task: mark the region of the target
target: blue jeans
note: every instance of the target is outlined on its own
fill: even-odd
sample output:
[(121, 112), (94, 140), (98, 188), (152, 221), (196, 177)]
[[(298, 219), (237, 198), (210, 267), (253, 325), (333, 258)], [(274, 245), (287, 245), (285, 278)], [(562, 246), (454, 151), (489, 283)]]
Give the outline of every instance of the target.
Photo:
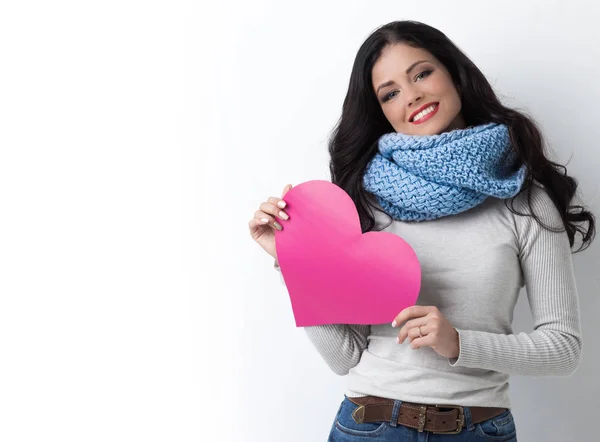
[(516, 430), (512, 412), (508, 410), (500, 415), (477, 424), (472, 424), (471, 413), (469, 406), (464, 408), (466, 426), (459, 434), (435, 434), (427, 431), (419, 432), (414, 429), (395, 423), (402, 401), (395, 400), (394, 412), (390, 422), (380, 422), (358, 423), (352, 418), (352, 413), (358, 406), (345, 397), (340, 405), (329, 435), (328, 442), (446, 442), (450, 441), (457, 442), (473, 442), (496, 441), (517, 442)]

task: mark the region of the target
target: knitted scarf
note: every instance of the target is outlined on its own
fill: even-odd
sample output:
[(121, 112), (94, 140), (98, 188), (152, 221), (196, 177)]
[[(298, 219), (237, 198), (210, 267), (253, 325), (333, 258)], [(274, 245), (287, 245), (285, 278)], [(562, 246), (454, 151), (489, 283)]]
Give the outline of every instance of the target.
[(384, 134), (378, 141), (378, 152), (367, 166), (363, 179), (365, 189), (375, 195), (382, 209), (394, 219), (412, 221), (430, 220), (463, 212), (480, 204), (489, 196), (503, 199), (515, 196), (521, 188), (526, 175), (526, 165), (520, 165), (511, 145), (507, 125), (490, 123), (429, 136), (418, 136), (395, 133)]

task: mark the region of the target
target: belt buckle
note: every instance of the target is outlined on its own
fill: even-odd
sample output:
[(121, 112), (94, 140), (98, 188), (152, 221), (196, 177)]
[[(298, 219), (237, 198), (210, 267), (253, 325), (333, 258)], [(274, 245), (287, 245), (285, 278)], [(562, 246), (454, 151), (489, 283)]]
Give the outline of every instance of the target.
[(458, 434), (461, 432), (465, 422), (464, 409), (464, 407), (460, 406), (455, 406), (441, 405), (443, 406), (436, 405), (437, 408), (446, 408), (457, 409), (459, 413), (459, 415), (457, 419), (457, 428), (456, 430), (437, 432), (432, 432), (435, 434)]
[(417, 431), (419, 432), (423, 432), (426, 422), (427, 405), (421, 405), (419, 408), (418, 426)]
[(360, 423), (358, 424), (364, 423), (365, 410), (365, 406), (364, 405), (360, 405), (353, 411), (352, 416), (356, 423)]

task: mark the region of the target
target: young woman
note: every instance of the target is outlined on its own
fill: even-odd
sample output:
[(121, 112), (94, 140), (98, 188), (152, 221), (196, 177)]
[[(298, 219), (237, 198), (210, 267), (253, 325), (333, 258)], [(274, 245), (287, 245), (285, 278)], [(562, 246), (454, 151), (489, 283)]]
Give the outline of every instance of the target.
[[(403, 21), (385, 24), (366, 39), (356, 56), (341, 116), (329, 142), (331, 180), (347, 192), (357, 206), (363, 231), (382, 230), (398, 234), (414, 248), (422, 267), (422, 284), (417, 305), (398, 313), (392, 325), (350, 325), (340, 324), (306, 327), (307, 334), (331, 369), (338, 374), (347, 376), (347, 389), (332, 426), (329, 441), (487, 441), (515, 441), (516, 433), (509, 396), (509, 375), (569, 375), (577, 369), (582, 349), (578, 297), (571, 257), (576, 232), (582, 235), (581, 251), (591, 244), (595, 233), (595, 217), (581, 206), (572, 204), (578, 186), (563, 167), (546, 158), (542, 136), (533, 121), (522, 113), (502, 105), (481, 71), (441, 31), (419, 22)], [(248, 225), (253, 239), (277, 261), (273, 228), (282, 229), (288, 219), (283, 198), (291, 186), (287, 185), (281, 198), (272, 197), (263, 203)], [(513, 334), (511, 324), (518, 293), (525, 286), (535, 325), (531, 333)]]

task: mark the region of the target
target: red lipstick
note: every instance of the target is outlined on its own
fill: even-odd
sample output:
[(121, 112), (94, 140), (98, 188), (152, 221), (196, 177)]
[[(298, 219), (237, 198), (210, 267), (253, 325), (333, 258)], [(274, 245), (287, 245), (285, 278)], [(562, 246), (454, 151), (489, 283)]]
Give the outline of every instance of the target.
[[(439, 103), (434, 102), (426, 104), (411, 114), (410, 119), (409, 121), (414, 124), (419, 124), (423, 123), (428, 120), (436, 114), (439, 108)], [(435, 109), (417, 121), (413, 121), (413, 118), (418, 114), (433, 105), (435, 105)]]

